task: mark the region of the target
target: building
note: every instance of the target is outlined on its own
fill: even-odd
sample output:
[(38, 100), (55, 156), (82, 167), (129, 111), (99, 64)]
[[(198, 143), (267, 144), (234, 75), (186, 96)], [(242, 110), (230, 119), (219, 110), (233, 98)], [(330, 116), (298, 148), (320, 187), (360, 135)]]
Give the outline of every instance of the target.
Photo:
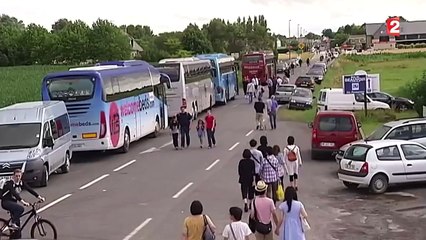
[(396, 37), (390, 36), (387, 33), (386, 26), (386, 22), (380, 23), (365, 23), (366, 35), (366, 48), (383, 49), (396, 48), (397, 44), (426, 43), (426, 19), (421, 21), (400, 21), (400, 36)]
[(143, 48), (137, 43), (135, 39), (129, 36), (130, 44), (132, 48), (131, 55), (134, 59), (135, 58), (138, 56), (140, 56), (143, 51)]
[(350, 50), (354, 49), (358, 50), (367, 48), (366, 47), (366, 35), (350, 35), (346, 41), (342, 44), (342, 49), (346, 50)]

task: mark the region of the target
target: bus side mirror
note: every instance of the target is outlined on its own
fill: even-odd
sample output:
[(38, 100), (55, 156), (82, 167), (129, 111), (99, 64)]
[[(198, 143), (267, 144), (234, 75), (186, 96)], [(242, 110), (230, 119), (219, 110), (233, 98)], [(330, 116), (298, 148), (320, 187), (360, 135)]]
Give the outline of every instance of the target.
[(160, 74), (160, 83), (165, 84), (169, 90), (171, 87), (171, 82), (170, 77), (164, 74)]
[(214, 77), (216, 77), (216, 71), (215, 70), (217, 69), (213, 68), (211, 70), (211, 75)]

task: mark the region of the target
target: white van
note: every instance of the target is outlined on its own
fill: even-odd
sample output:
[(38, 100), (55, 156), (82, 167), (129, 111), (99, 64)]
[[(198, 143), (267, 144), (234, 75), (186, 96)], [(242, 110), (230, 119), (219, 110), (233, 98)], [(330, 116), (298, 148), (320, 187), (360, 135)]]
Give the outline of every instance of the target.
[(70, 166), (70, 160), (72, 156), (71, 145), (72, 138), (70, 130), (70, 125), (69, 118), (65, 104), (61, 101), (49, 101), (47, 102), (35, 102), (19, 103), (0, 109), (0, 179), (8, 179), (13, 175), (13, 171), (19, 168), (24, 172), (23, 177), (25, 182), (41, 186), (48, 186), (49, 175), (60, 169), (62, 174), (69, 172)]
[[(364, 94), (344, 94), (343, 88), (326, 88), (320, 90), (320, 94), (317, 103), (317, 110), (321, 111), (332, 110), (345, 110), (349, 111), (362, 110), (364, 109)], [(386, 109), (390, 109), (389, 105), (385, 103), (377, 101), (373, 101), (372, 99), (367, 96), (367, 109), (370, 110)]]

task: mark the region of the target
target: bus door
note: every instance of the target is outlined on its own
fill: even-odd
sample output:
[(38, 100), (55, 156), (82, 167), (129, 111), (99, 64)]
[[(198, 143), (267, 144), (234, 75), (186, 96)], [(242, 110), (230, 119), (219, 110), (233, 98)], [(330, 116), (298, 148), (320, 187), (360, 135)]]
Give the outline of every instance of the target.
[(159, 84), (155, 86), (154, 87), (154, 95), (159, 99), (160, 115), (160, 126), (162, 129), (166, 128), (166, 106), (165, 108), (166, 102), (166, 92), (164, 84)]

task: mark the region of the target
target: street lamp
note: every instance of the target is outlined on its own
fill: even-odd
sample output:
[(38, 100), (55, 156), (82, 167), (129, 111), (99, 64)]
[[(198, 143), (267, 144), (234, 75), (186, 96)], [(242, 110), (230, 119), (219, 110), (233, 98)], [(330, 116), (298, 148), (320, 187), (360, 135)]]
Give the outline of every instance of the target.
[(289, 55), (289, 59), (291, 59), (291, 54), (290, 43), (291, 29), (291, 19), (289, 19), (289, 29), (288, 42), (289, 40), (288, 45)]

